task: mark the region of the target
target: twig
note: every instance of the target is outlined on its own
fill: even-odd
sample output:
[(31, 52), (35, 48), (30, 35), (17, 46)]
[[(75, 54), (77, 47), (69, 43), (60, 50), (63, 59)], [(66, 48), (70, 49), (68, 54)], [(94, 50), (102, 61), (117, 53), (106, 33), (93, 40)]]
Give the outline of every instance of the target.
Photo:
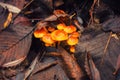
[(54, 52), (49, 52), (49, 53), (45, 55), (50, 56), (60, 57), (61, 55), (61, 54)]
[(12, 20), (11, 23), (15, 22), (14, 21), (23, 11), (24, 9), (25, 11), (26, 7), (27, 7), (35, 0), (31, 0), (28, 4), (24, 5), (26, 6), (24, 7), (23, 8)]
[(95, 4), (100, 0), (94, 0), (90, 10), (89, 11), (90, 15), (90, 19), (88, 25), (89, 27), (89, 23), (90, 25), (92, 23), (93, 25), (93, 12)]
[(108, 46), (110, 42), (112, 36), (112, 32), (110, 32), (108, 39), (103, 52), (103, 57), (101, 62), (102, 64), (104, 60), (104, 56), (106, 55), (106, 52), (108, 48)]
[(29, 68), (26, 70), (24, 79), (22, 80), (26, 80), (28, 77), (28, 75), (29, 77), (34, 68), (38, 60), (38, 56), (36, 56), (36, 57), (33, 61)]
[(104, 49), (104, 53), (106, 53), (108, 46), (110, 42), (112, 36), (112, 32), (110, 32), (110, 34), (108, 38), (107, 42)]
[(39, 66), (37, 69), (32, 72), (32, 74), (36, 74), (36, 73), (46, 69), (52, 66), (57, 64), (59, 62), (55, 61), (53, 62), (46, 63), (42, 65), (39, 64), (40, 68)]

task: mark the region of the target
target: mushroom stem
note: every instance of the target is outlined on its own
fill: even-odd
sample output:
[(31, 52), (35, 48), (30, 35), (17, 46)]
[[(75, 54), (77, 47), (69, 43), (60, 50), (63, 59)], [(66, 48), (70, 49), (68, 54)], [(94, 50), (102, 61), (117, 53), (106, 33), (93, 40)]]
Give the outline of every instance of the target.
[(74, 59), (75, 59), (75, 55), (74, 54), (75, 50), (75, 46), (74, 45), (69, 47), (71, 48), (70, 49), (71, 55), (73, 58)]
[(61, 42), (59, 40), (57, 43), (57, 49), (59, 47)]

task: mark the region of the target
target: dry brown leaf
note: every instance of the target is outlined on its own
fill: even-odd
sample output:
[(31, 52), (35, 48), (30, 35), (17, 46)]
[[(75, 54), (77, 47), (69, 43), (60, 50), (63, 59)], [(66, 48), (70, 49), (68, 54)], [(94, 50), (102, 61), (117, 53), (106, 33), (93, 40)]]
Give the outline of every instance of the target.
[(55, 8), (56, 7), (60, 6), (64, 4), (63, 0), (56, 0), (54, 4)]
[(44, 19), (43, 21), (54, 21), (58, 19), (60, 17), (64, 17), (69, 15), (67, 14), (62, 10), (54, 10), (53, 15), (50, 16)]
[(57, 15), (52, 15), (44, 19), (43, 21), (55, 21), (60, 17), (64, 17), (68, 15), (66, 14), (55, 14)]
[(23, 57), (17, 60), (9, 62), (4, 64), (3, 67), (10, 67), (15, 66), (21, 63), (26, 57), (27, 56)]
[(117, 60), (116, 69), (117, 71), (120, 67), (120, 55), (119, 55)]
[(18, 8), (12, 5), (6, 3), (0, 2), (0, 5), (5, 8), (6, 8), (11, 12), (15, 13), (19, 13), (21, 10)]
[(64, 49), (62, 47), (58, 47), (58, 52), (52, 52), (53, 55), (53, 53), (56, 54), (60, 54), (62, 59), (63, 59), (63, 60), (65, 64), (66, 69), (67, 68), (69, 72), (68, 73), (69, 76), (75, 80), (83, 80), (83, 73), (80, 67), (77, 63), (75, 59)]
[(87, 53), (85, 59), (85, 69), (87, 73), (91, 80), (101, 80), (100, 74), (93, 61), (89, 53)]
[(116, 65), (116, 69), (114, 73), (113, 72), (114, 76), (118, 71), (120, 68), (120, 56), (119, 54)]
[(21, 25), (18, 24), (16, 25), (12, 26), (8, 29), (10, 30), (5, 30), (0, 33), (0, 56), (1, 56), (0, 60), (0, 64), (1, 68), (4, 64), (4, 66), (7, 65), (8, 68), (8, 64), (5, 63), (8, 63), (12, 61), (16, 61), (14, 62), (10, 63), (14, 65), (17, 64), (16, 60), (18, 60), (24, 57), (26, 57), (27, 54), (30, 48), (32, 37), (32, 33), (34, 29), (34, 28), (23, 25), (22, 25), (24, 27), (21, 27)]

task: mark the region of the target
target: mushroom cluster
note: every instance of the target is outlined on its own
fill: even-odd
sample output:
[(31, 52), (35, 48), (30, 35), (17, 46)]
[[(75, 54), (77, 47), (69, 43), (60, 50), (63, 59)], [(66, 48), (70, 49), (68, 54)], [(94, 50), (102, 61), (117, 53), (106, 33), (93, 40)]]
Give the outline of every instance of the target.
[(64, 42), (68, 45), (70, 46), (70, 52), (74, 53), (75, 51), (75, 46), (78, 42), (79, 33), (77, 31), (76, 27), (73, 25), (66, 26), (64, 23), (61, 23), (57, 24), (56, 28), (52, 27), (44, 27), (40, 29), (35, 30), (34, 35), (36, 38), (40, 38), (40, 40), (42, 40), (45, 44), (45, 46), (52, 46), (59, 42)]

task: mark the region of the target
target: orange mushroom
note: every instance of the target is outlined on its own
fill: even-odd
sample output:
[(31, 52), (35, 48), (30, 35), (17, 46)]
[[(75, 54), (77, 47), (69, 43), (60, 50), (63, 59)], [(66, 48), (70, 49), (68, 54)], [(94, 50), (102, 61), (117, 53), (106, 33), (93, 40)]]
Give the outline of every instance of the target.
[(52, 32), (56, 29), (54, 27), (50, 27), (49, 25), (48, 30), (48, 31)]
[(49, 45), (54, 43), (55, 42), (52, 38), (50, 33), (47, 34), (42, 37), (42, 41), (45, 43), (47, 44), (45, 45), (49, 44)]
[(44, 28), (40, 28), (42, 29), (39, 29), (34, 32), (34, 36), (37, 38), (42, 38), (46, 33), (47, 35), (47, 30)]
[(71, 33), (76, 31), (76, 27), (72, 25), (65, 27), (64, 30), (66, 33)]
[(46, 48), (47, 47), (52, 46), (52, 44), (45, 43)]
[(74, 32), (70, 34), (70, 36), (75, 37), (79, 37), (81, 35), (77, 32)]
[(64, 23), (61, 23), (57, 25), (57, 29), (60, 30), (64, 29), (66, 26)]
[(71, 46), (76, 45), (78, 43), (78, 39), (79, 38), (75, 37), (70, 36), (67, 41), (67, 44)]
[(61, 30), (56, 30), (52, 32), (51, 35), (52, 39), (58, 41), (63, 41), (68, 39), (68, 35), (65, 31)]
[(74, 53), (75, 51), (75, 46), (70, 46), (70, 52)]

